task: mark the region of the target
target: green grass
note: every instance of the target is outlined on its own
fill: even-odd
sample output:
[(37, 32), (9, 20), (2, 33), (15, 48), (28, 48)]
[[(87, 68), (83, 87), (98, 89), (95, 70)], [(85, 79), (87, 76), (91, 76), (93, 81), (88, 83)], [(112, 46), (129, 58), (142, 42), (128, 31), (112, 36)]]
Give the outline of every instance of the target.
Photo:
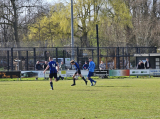
[(34, 119), (32, 118), (41, 119), (97, 119), (135, 119), (139, 118), (146, 119), (151, 119), (160, 118), (160, 79), (156, 78), (136, 79), (137, 78), (131, 79), (96, 79), (98, 85), (91, 87), (89, 82), (87, 87), (82, 80), (76, 80), (77, 85), (71, 88), (72, 80), (61, 80), (58, 82), (53, 82), (54, 90), (50, 90), (49, 81), (0, 81), (0, 119)]

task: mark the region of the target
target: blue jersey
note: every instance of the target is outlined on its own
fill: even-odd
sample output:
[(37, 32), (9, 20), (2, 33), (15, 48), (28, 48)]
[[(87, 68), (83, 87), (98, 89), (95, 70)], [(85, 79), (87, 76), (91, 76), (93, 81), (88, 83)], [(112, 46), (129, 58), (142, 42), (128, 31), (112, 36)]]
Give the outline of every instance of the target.
[(95, 63), (92, 61), (90, 62), (89, 63), (89, 72), (94, 72), (95, 67)]
[(50, 69), (50, 73), (57, 73), (56, 67), (57, 65), (55, 61), (50, 61), (49, 64)]
[(79, 65), (76, 61), (74, 66), (76, 70), (80, 70), (80, 69)]

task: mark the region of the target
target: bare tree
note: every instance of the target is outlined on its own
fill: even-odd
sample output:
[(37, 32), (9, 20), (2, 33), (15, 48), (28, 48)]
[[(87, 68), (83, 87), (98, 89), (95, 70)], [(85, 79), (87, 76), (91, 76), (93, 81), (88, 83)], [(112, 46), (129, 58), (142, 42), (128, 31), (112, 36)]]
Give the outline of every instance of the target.
[[(1, 32), (3, 28), (5, 31), (7, 27), (9, 30), (14, 32), (13, 36), (14, 35), (13, 39), (10, 38), (10, 40), (15, 41), (17, 47), (20, 47), (20, 43), (19, 36), (21, 37), (21, 34), (18, 33), (23, 29), (27, 29), (27, 24), (32, 22), (33, 23), (35, 22), (35, 18), (40, 16), (43, 13), (41, 12), (46, 12), (45, 5), (44, 6), (42, 0), (9, 0), (5, 0), (1, 2), (0, 3), (0, 16)], [(3, 42), (7, 42), (6, 38), (5, 37), (7, 36), (6, 32), (3, 32), (5, 41)], [(8, 34), (12, 34), (11, 32), (9, 33), (8, 31)]]

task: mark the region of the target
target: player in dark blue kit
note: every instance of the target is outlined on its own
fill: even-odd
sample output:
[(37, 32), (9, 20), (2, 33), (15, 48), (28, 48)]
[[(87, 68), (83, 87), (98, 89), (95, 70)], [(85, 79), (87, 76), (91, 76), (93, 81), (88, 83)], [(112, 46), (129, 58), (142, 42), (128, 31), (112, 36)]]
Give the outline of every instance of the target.
[(78, 63), (73, 60), (71, 61), (70, 62), (72, 66), (73, 64), (76, 70), (75, 74), (73, 76), (73, 84), (70, 86), (72, 86), (76, 85), (75, 80), (76, 80), (75, 77), (77, 73), (78, 73), (83, 80), (84, 80), (86, 85), (87, 85), (87, 83), (86, 79), (82, 76), (80, 68)]
[[(44, 71), (45, 74), (45, 72), (49, 67), (50, 69), (50, 75), (49, 73), (50, 82), (51, 90), (53, 90), (53, 84), (52, 79), (54, 76), (55, 81), (58, 81), (57, 77), (57, 73), (59, 70), (59, 68), (55, 61), (51, 60), (54, 59), (49, 57), (49, 61), (50, 61), (48, 65)], [(56, 68), (57, 66), (57, 70)]]
[[(94, 86), (96, 83), (96, 81), (95, 81), (90, 77), (93, 76), (94, 71), (95, 67), (95, 64), (92, 60), (92, 58), (89, 58), (89, 69), (88, 67), (89, 71), (88, 76), (88, 80), (90, 80), (91, 84), (91, 86)], [(94, 85), (93, 83), (94, 81)]]

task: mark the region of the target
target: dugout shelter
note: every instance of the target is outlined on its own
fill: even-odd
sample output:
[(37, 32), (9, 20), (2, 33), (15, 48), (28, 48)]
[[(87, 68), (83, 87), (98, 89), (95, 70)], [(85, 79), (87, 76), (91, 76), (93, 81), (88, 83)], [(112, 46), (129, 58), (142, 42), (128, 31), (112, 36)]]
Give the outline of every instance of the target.
[(140, 54), (134, 54), (134, 55), (136, 58), (136, 63), (137, 65), (140, 60), (144, 62), (145, 64), (144, 60), (145, 62), (147, 57), (148, 58), (151, 64), (151, 68), (154, 69), (160, 69), (160, 53), (142, 53), (144, 54), (138, 53)]

